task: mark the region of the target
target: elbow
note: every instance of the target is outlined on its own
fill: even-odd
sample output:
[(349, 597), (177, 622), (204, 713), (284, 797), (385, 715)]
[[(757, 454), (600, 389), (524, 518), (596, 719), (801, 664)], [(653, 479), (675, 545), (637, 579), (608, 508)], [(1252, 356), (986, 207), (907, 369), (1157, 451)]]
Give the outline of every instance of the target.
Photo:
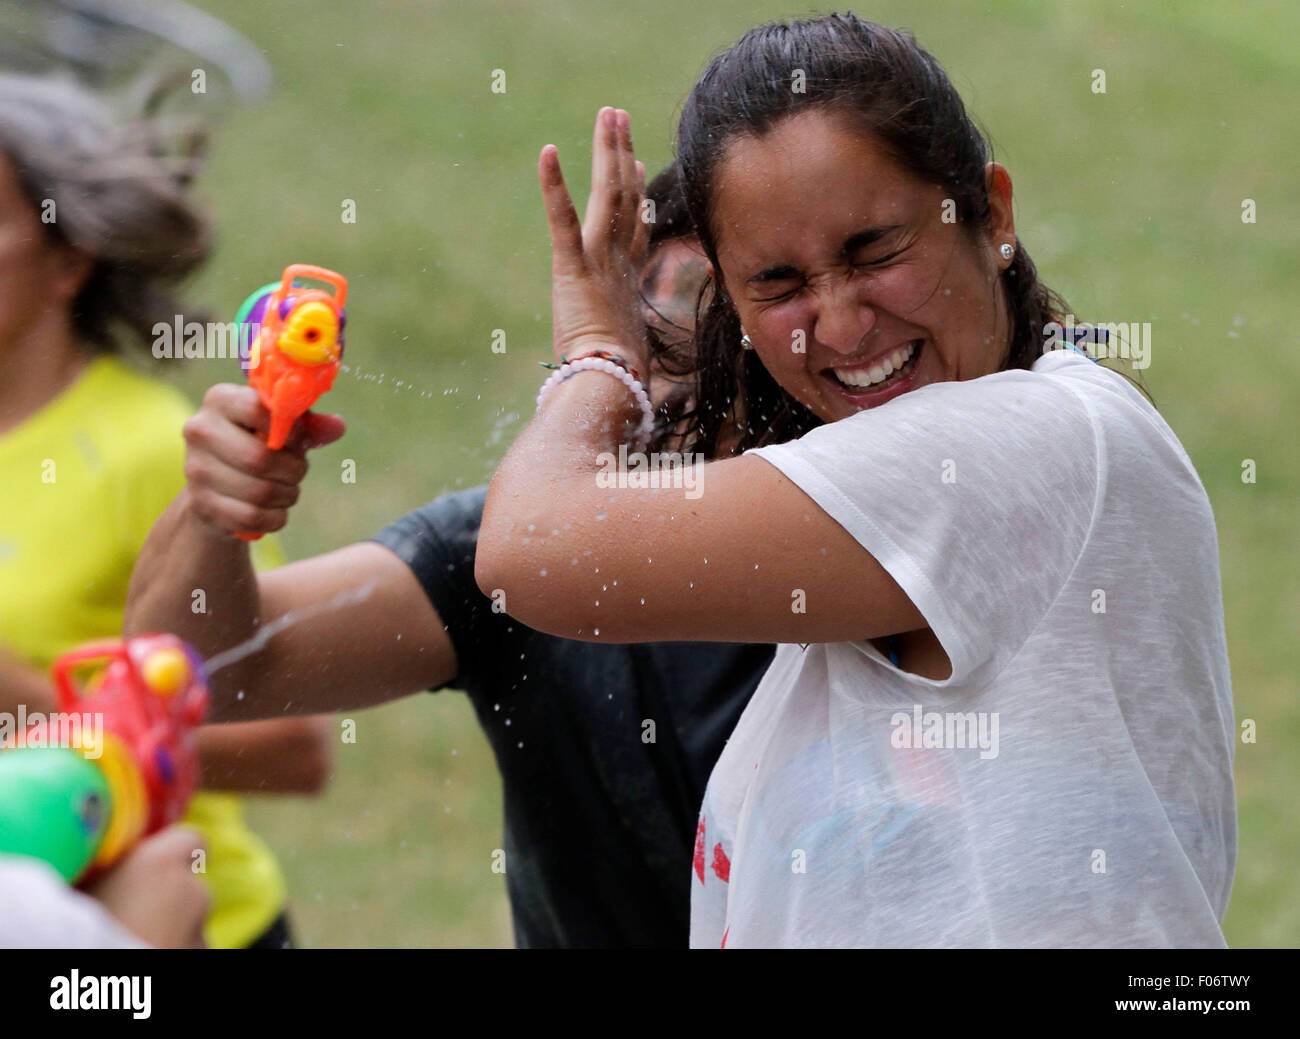
[(475, 552), (474, 577), (477, 585), (482, 594), (491, 598), (500, 587), (500, 579), (504, 569), (495, 543), (485, 538), (481, 530)]
[(490, 600), (492, 611), (504, 613), (535, 631), (568, 637), (565, 600), (554, 596), (557, 587), (534, 580), (531, 575), (538, 572), (539, 561), (535, 558), (525, 561), (511, 552), (512, 542), (507, 538), (485, 539), (481, 532), (476, 551), (474, 577), (481, 593)]
[(518, 559), (513, 558), (514, 543), (508, 532), (500, 532), (490, 523), (484, 523), (480, 528), (475, 551), (474, 576), (477, 585), (482, 594), (492, 600), (494, 611), (506, 612), (517, 619), (527, 622), (516, 610), (516, 606), (523, 607), (522, 596), (515, 581), (507, 604), (507, 587), (521, 571)]
[(487, 510), (480, 528), (475, 554), (474, 575), (479, 591), (491, 601), (493, 612), (503, 612), (535, 631), (579, 641), (599, 641), (593, 631), (600, 623), (581, 605), (588, 600), (577, 571), (567, 563), (573, 553), (559, 544), (556, 539), (532, 534), (533, 528), (551, 524), (541, 518), (534, 523), (494, 521)]

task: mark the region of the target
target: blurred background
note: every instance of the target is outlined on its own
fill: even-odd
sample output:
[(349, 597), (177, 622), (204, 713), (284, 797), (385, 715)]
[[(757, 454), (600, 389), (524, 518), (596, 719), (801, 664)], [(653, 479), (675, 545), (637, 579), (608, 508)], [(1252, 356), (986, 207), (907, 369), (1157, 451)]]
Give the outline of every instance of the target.
[[(59, 58), (119, 94), (131, 69), (165, 52), (184, 69), (207, 69), (208, 93), (191, 98), (194, 113), (223, 116), (198, 192), (216, 221), (217, 249), (190, 296), (227, 322), (246, 295), (294, 261), (334, 267), (350, 279), (348, 362), (325, 406), (349, 420), (347, 437), (319, 453), (282, 541), (294, 559), (363, 539), (429, 497), (484, 481), (528, 414), (549, 355), (549, 246), (534, 173), (539, 148), (555, 142), (578, 200), (585, 194), (593, 114), (605, 103), (630, 110), (635, 141), (651, 175), (670, 159), (674, 115), (708, 58), (760, 21), (829, 11), (754, 0), (665, 0), (652, 4), (315, 0), (311, 3), (201, 0), (213, 22), (166, 22), (168, 4), (106, 5), (153, 19), (115, 37), (104, 23), (63, 23)], [(1151, 362), (1143, 380), (1197, 466), (1216, 512), (1237, 721), (1254, 720), (1258, 742), (1237, 744), (1240, 856), (1225, 930), (1230, 945), (1300, 945), (1300, 818), (1294, 810), (1300, 742), (1295, 643), (1300, 594), (1295, 567), (1300, 359), (1295, 325), (1283, 317), (1300, 277), (1300, 201), (1294, 173), (1300, 160), (1300, 7), (1277, 0), (1227, 5), (1215, 0), (1167, 4), (1080, 0), (1058, 7), (1025, 0), (951, 0), (941, 6), (880, 1), (856, 13), (912, 32), (943, 63), (1015, 181), (1017, 229), (1047, 283), (1062, 292), (1080, 320), (1151, 322)], [(250, 800), (249, 820), (281, 856), (299, 941), (306, 946), (510, 946), (512, 939), (503, 878), (490, 868), (501, 839), (500, 783), (465, 698), (448, 691), (357, 714), (357, 743), (338, 746), (336, 780), (320, 800)], [(0, 4), (4, 65), (31, 65), (56, 3)], [(239, 378), (237, 361), (162, 362), (160, 371), (197, 401), (208, 384)], [(1092, 92), (1093, 69), (1105, 70), (1106, 93)], [(356, 483), (339, 478), (345, 459), (356, 461)], [(1243, 460), (1256, 461), (1257, 482), (1243, 483)], [(1255, 200), (1256, 222), (1242, 222), (1245, 199)], [(506, 332), (506, 352), (492, 352), (496, 329)], [(355, 202), (355, 223), (343, 222), (345, 199)]]

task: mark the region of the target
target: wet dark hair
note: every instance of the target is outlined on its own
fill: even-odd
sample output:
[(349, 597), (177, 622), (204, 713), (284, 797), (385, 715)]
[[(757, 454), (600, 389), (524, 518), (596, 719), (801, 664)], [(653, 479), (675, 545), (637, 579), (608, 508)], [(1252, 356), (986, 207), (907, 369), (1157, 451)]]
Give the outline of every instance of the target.
[(660, 171), (646, 187), (645, 197), (654, 203), (654, 216), (649, 239), (650, 249), (671, 240), (695, 236), (695, 230), (681, 190), (680, 168), (674, 161)]
[[(665, 167), (647, 185), (645, 195), (654, 205), (647, 258), (647, 263), (654, 263), (654, 250), (672, 241), (695, 237), (695, 230), (681, 192), (680, 170), (675, 162)], [(643, 295), (643, 303), (658, 314), (663, 323), (676, 329), (680, 334), (671, 341), (665, 340), (651, 325), (646, 327), (648, 341), (657, 366), (666, 374), (687, 377), (694, 376), (696, 370), (692, 340), (693, 328), (680, 326), (660, 311)], [(677, 428), (689, 407), (676, 397), (660, 402), (656, 407), (655, 426), (648, 449), (656, 451), (683, 447), (683, 440)]]
[[(790, 117), (812, 111), (841, 114), (882, 143), (896, 161), (916, 177), (941, 186), (954, 201), (959, 224), (978, 241), (991, 217), (985, 174), (992, 150), (938, 61), (908, 35), (842, 12), (815, 19), (769, 23), (748, 31), (733, 47), (712, 60), (685, 102), (678, 127), (677, 158), (683, 199), (702, 247), (716, 271), (720, 273), (713, 222), (716, 175), (730, 143), (740, 136), (761, 137)], [(821, 423), (814, 414), (782, 390), (753, 351), (741, 350), (739, 317), (719, 277), (704, 287), (695, 338), (698, 398), (693, 419), (697, 450), (713, 455), (721, 432), (739, 409), (744, 421), (735, 451), (794, 438)], [(1029, 368), (1043, 352), (1043, 325), (1069, 312), (1068, 304), (1042, 283), (1024, 246), (1017, 241), (1013, 261), (1001, 275), (1011, 326), (1011, 347), (1002, 369)], [(793, 89), (796, 70), (801, 71), (803, 91)]]
[(35, 210), (54, 202), (55, 219), (43, 225), (50, 242), (79, 249), (92, 260), (91, 272), (71, 306), (74, 329), (84, 344), (95, 351), (115, 352), (127, 343), (148, 348), (156, 321), (171, 325), (176, 315), (188, 313), (177, 296), (177, 285), (204, 262), (211, 244), (208, 218), (190, 200), (187, 189), (201, 162), (207, 135), (200, 126), (154, 118), (152, 110), (166, 86), (151, 91), (138, 118), (124, 119), (88, 90), (69, 82), (42, 77), (0, 74), (0, 151), (13, 163), (23, 190)]

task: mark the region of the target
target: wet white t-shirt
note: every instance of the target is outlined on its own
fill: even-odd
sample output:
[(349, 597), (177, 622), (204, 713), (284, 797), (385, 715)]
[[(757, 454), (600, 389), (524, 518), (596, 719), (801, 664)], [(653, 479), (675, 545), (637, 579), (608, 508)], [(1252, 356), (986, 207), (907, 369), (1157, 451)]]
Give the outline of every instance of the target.
[(954, 666), (949, 680), (932, 681), (896, 669), (868, 642), (781, 646), (712, 773), (698, 825), (692, 884), (691, 946), (1219, 946), (1236, 856), (1232, 705), (1215, 526), (1207, 495), (1184, 450), (1160, 415), (1125, 379), (1075, 352), (1047, 353), (1032, 369), (924, 387), (784, 444), (751, 451), (783, 472), (881, 563), (923, 614)]

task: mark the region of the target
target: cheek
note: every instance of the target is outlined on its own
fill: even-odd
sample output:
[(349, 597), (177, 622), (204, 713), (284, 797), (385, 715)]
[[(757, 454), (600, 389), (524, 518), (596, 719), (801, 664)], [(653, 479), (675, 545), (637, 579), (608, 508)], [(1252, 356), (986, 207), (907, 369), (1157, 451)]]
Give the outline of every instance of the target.
[(743, 324), (755, 342), (766, 366), (773, 372), (782, 371), (790, 372), (804, 369), (812, 336), (807, 332), (812, 321), (798, 308), (789, 304), (772, 309), (754, 318), (751, 323)]
[(13, 228), (4, 228), (0, 233), (0, 279), (9, 285), (43, 282), (50, 268), (45, 247), (31, 236)]

